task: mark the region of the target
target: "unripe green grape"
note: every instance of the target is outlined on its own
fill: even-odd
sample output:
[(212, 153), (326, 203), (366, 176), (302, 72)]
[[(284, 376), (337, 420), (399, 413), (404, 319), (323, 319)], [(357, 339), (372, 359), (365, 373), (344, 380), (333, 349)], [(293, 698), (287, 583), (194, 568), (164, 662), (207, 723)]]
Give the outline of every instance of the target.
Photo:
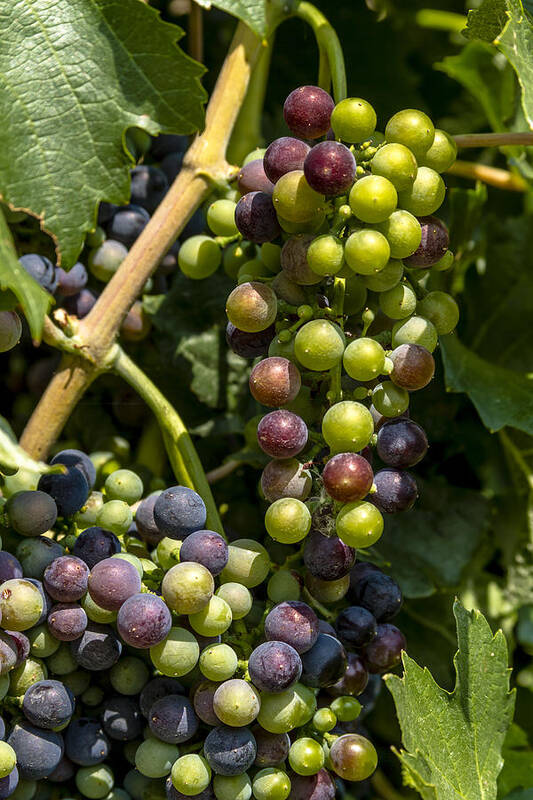
[(113, 789), (114, 781), (113, 771), (105, 764), (98, 764), (93, 766), (80, 767), (77, 771), (75, 777), (76, 786), (82, 795), (92, 800), (101, 800)]
[(419, 167), (414, 183), (410, 188), (401, 192), (399, 198), (401, 207), (418, 217), (431, 215), (435, 213), (442, 204), (445, 198), (446, 188), (442, 177), (435, 171), (428, 167)]
[(308, 222), (320, 215), (324, 207), (324, 197), (312, 189), (307, 182), (303, 170), (294, 170), (282, 176), (275, 185), (272, 197), (275, 209), (279, 216), (290, 223), (297, 223)]
[(247, 155), (242, 162), (242, 167), (254, 160), (263, 159), (267, 148), (256, 148), (249, 153)]
[(256, 258), (247, 261), (239, 268), (237, 276), (239, 284), (242, 283), (254, 281), (257, 279), (266, 278), (268, 275), (268, 271), (261, 259)]
[(237, 227), (235, 223), (235, 215), (236, 203), (229, 199), (219, 199), (209, 205), (206, 216), (208, 226), (213, 233), (218, 236), (232, 236), (238, 233)]
[(172, 784), (177, 791), (188, 796), (193, 796), (201, 793), (208, 787), (211, 780), (211, 769), (206, 759), (194, 753), (190, 753), (180, 757), (174, 762), (171, 772)]
[(91, 673), (84, 671), (78, 670), (71, 673), (63, 678), (63, 684), (72, 692), (75, 697), (82, 695), (89, 687), (91, 680)]
[[(307, 297), (304, 288), (288, 278), (285, 273), (282, 271), (276, 275), (271, 284), (271, 287), (275, 292), (278, 298), (292, 305), (297, 306), (306, 303)], [(278, 337), (274, 337), (271, 346), (278, 341)], [(276, 353), (276, 355), (281, 355), (281, 353)]]
[(164, 570), (168, 570), (177, 563), (179, 562), (179, 554), (182, 543), (180, 540), (172, 539), (168, 537), (164, 537), (157, 545), (156, 550), (158, 562)]
[(147, 665), (141, 659), (130, 656), (122, 657), (122, 658), (114, 664), (109, 673), (110, 682), (115, 691), (121, 694), (131, 696), (139, 694), (149, 679), (150, 675)]
[(345, 286), (344, 307), (344, 313), (348, 316), (354, 315), (364, 307), (367, 299), (367, 289), (365, 285), (365, 281), (358, 276), (354, 276), (350, 269), (350, 277), (346, 278)]
[(220, 597), (214, 594), (202, 610), (193, 614), (189, 614), (189, 621), (193, 629), (202, 636), (217, 636), (223, 633), (230, 627), (232, 620), (231, 607)]
[(346, 242), (345, 249), (345, 258), (352, 271), (362, 275), (373, 275), (383, 269), (389, 261), (390, 255), (390, 246), (384, 235), (377, 230), (369, 229), (361, 229), (352, 233)]
[(295, 355), (301, 365), (310, 370), (317, 371), (325, 371), (333, 368), (340, 363), (344, 349), (344, 341), (340, 329), (329, 321), (320, 319), (308, 322), (299, 329), (295, 337), (294, 350)]
[(204, 279), (212, 275), (218, 268), (222, 259), (222, 255), (220, 247), (211, 237), (202, 234), (193, 236), (186, 240), (181, 246), (178, 255), (178, 264), (182, 272), (188, 277), (192, 279)]
[(300, 583), (293, 573), (289, 570), (281, 569), (274, 573), (268, 582), (267, 589), (267, 593), (269, 598), (272, 602), (277, 603), (287, 600), (299, 600), (301, 593)]
[(256, 774), (253, 780), (253, 794), (256, 800), (285, 800), (289, 797), (291, 789), (291, 783), (287, 774), (283, 771), (277, 768), (270, 767), (261, 770)]
[(219, 587), (215, 594), (227, 602), (231, 610), (233, 620), (238, 620), (243, 618), (248, 614), (252, 607), (253, 599), (249, 589), (239, 583), (232, 582), (228, 582)]
[(433, 143), (429, 149), (420, 160), (420, 165), (429, 167), (440, 173), (444, 172), (450, 168), (455, 161), (457, 156), (457, 145), (450, 135), (440, 129), (435, 129), (435, 135)]
[(322, 433), (326, 442), (333, 453), (350, 452), (357, 452), (363, 449), (369, 442), (374, 430), (373, 418), (368, 409), (359, 402), (351, 401), (342, 401), (331, 406), (324, 416), (322, 423)]
[(391, 256), (392, 259), (401, 259), (406, 258), (414, 253), (420, 245), (422, 233), (421, 225), (414, 215), (403, 209), (397, 209), (392, 213), (388, 219), (376, 226), (379, 231), (383, 234), (389, 243)]
[(372, 380), (382, 373), (385, 361), (385, 352), (380, 344), (367, 336), (354, 340), (348, 345), (344, 353), (343, 360), (344, 367), (348, 375), (355, 380), (364, 382)]
[(455, 328), (459, 320), (459, 308), (456, 302), (452, 296), (442, 291), (432, 291), (418, 303), (417, 312), (433, 323), (438, 335), (444, 335), (452, 332)]
[(52, 673), (56, 675), (66, 675), (75, 671), (78, 667), (78, 666), (72, 655), (70, 647), (66, 643), (62, 643), (57, 651), (47, 658), (47, 664)]
[(275, 274), (279, 272), (281, 268), (281, 248), (280, 246), (270, 242), (266, 242), (261, 245), (260, 252), (260, 259), (271, 273)]
[(424, 112), (414, 109), (405, 109), (392, 116), (385, 129), (385, 136), (388, 142), (398, 142), (409, 148), (414, 154), (417, 159), (421, 158), (429, 149), (434, 141), (435, 131), (432, 121)]
[(107, 283), (113, 276), (128, 253), (127, 247), (120, 242), (113, 240), (109, 240), (103, 242), (100, 246), (90, 252), (88, 262), (88, 266), (91, 273), (99, 280)]
[(82, 599), (81, 604), (87, 616), (91, 621), (102, 624), (112, 624), (116, 619), (117, 615), (117, 611), (109, 611), (102, 608), (95, 603), (88, 592), (87, 592)]
[(213, 787), (216, 800), (249, 800), (252, 796), (252, 784), (248, 775), (244, 772), (243, 774), (231, 777), (219, 775), (215, 775), (213, 781)]
[(384, 381), (376, 386), (373, 390), (372, 397), (372, 402), (377, 411), (382, 415), (386, 417), (394, 417), (399, 416), (405, 412), (409, 405), (409, 393), (404, 389), (395, 385), (390, 381)]
[(350, 576), (346, 575), (338, 579), (332, 580), (321, 580), (307, 572), (305, 580), (306, 585), (311, 595), (320, 602), (327, 604), (333, 604), (345, 597), (349, 590), (350, 586)]
[(9, 672), (10, 681), (8, 695), (14, 697), (21, 697), (33, 684), (48, 678), (48, 671), (44, 662), (37, 658), (27, 658), (22, 664), (16, 667)]
[(323, 227), (326, 215), (324, 208), (320, 208), (317, 212), (311, 219), (297, 222), (287, 220), (278, 215), (278, 219), (280, 226), (284, 232), (291, 234), (307, 233), (308, 234), (315, 234)]
[(383, 533), (384, 522), (381, 513), (372, 503), (365, 501), (356, 501), (344, 505), (338, 513), (336, 521), (336, 532), (343, 542), (349, 546), (356, 548), (364, 548), (369, 547), (377, 542)]
[(360, 279), (367, 289), (376, 292), (388, 291), (398, 284), (403, 276), (404, 268), (402, 262), (394, 259), (390, 259), (385, 267), (379, 273), (369, 276), (364, 276)]
[(393, 288), (380, 294), (379, 299), (379, 304), (382, 311), (392, 320), (403, 319), (413, 314), (416, 308), (417, 302), (416, 294), (410, 286), (405, 283), (401, 283)]
[(3, 628), (7, 630), (23, 631), (33, 627), (40, 619), (43, 609), (43, 597), (37, 587), (28, 580), (14, 578), (3, 582), (0, 586), (0, 609)]
[(227, 680), (233, 676), (238, 666), (238, 658), (233, 648), (226, 644), (221, 643), (211, 645), (204, 649), (200, 655), (199, 663), (199, 667), (202, 673), (207, 679), (218, 682)]
[(240, 727), (248, 725), (258, 716), (261, 704), (259, 694), (251, 684), (241, 679), (231, 679), (221, 684), (214, 693), (213, 706), (216, 715), (224, 724), (234, 727)]
[(416, 176), (417, 168), (417, 161), (410, 149), (399, 143), (389, 143), (378, 149), (372, 160), (371, 169), (373, 174), (382, 176), (388, 179), (395, 187), (399, 191), (407, 188), (413, 183)]
[(104, 486), (105, 486), (106, 496), (109, 500), (121, 500), (131, 505), (137, 502), (142, 496), (144, 488), (141, 478), (131, 470), (125, 469), (120, 469), (112, 473), (106, 478)]
[(251, 259), (256, 249), (249, 246), (242, 242), (235, 242), (225, 249), (223, 255), (223, 267), (225, 272), (230, 278), (235, 279), (242, 265)]
[(348, 143), (364, 142), (371, 137), (375, 130), (377, 119), (375, 110), (367, 101), (361, 98), (346, 98), (337, 104), (333, 110), (330, 123), (336, 137)]
[(31, 629), (26, 634), (30, 642), (30, 654), (37, 658), (46, 658), (54, 653), (58, 650), (60, 643), (49, 631), (46, 622)]
[(324, 707), (317, 710), (313, 717), (312, 723), (314, 729), (320, 732), (329, 732), (334, 728), (337, 722), (337, 717), (331, 708)]
[(135, 765), (140, 773), (150, 778), (162, 778), (169, 774), (173, 764), (177, 759), (179, 755), (179, 751), (177, 746), (154, 738), (148, 738), (140, 744), (135, 753)]
[(84, 529), (95, 525), (97, 513), (102, 506), (104, 502), (103, 494), (98, 491), (92, 491), (84, 505), (74, 516), (74, 521), (79, 529)]
[(367, 223), (377, 223), (386, 220), (396, 208), (398, 200), (397, 192), (393, 184), (386, 178), (379, 175), (368, 175), (356, 181), (349, 194), (349, 202), (352, 212), (361, 220)]
[(306, 776), (313, 775), (320, 771), (324, 765), (324, 753), (320, 744), (315, 740), (309, 737), (302, 737), (293, 742), (290, 748), (288, 757), (291, 768), (298, 774)]
[(296, 690), (296, 685), (289, 689), (276, 693), (261, 692), (261, 706), (257, 719), (262, 728), (273, 734), (287, 733), (299, 725), (305, 710), (305, 706), (300, 695)]
[(277, 313), (277, 301), (275, 293), (270, 287), (258, 282), (248, 282), (237, 286), (228, 297), (226, 305), (226, 311), (229, 321), (240, 330), (247, 332), (258, 332), (267, 328), (275, 321)]
[(339, 721), (344, 722), (351, 722), (358, 718), (362, 709), (361, 703), (355, 698), (350, 696), (342, 696), (334, 699), (330, 705), (331, 710)]
[(406, 320), (400, 320), (393, 326), (392, 333), (392, 347), (395, 348), (402, 344), (417, 344), (423, 346), (432, 353), (438, 343), (438, 334), (432, 322), (422, 316), (414, 315)]
[(128, 504), (120, 500), (111, 500), (103, 504), (96, 514), (96, 525), (112, 532), (117, 536), (121, 536), (127, 532), (131, 525), (133, 520), (132, 512)]
[(17, 758), (14, 750), (6, 741), (0, 741), (0, 779), (5, 777), (15, 768)]
[(5, 310), (7, 311), (0, 311), (0, 352), (6, 352), (14, 348), (20, 340), (22, 333), (22, 323), (20, 318), (16, 311)]
[(266, 577), (270, 569), (270, 558), (265, 548), (255, 540), (249, 539), (240, 539), (232, 542), (228, 549), (228, 562), (220, 577), (222, 583), (235, 582), (240, 583), (249, 589), (259, 585)]
[(449, 249), (440, 260), (431, 266), (431, 271), (444, 271), (448, 270), (453, 267), (455, 258), (454, 253)]
[(342, 242), (335, 236), (331, 234), (325, 234), (315, 238), (310, 244), (307, 250), (307, 262), (312, 271), (321, 276), (330, 276), (335, 275), (341, 270), (344, 263), (344, 248)]
[(195, 667), (199, 657), (199, 645), (193, 633), (182, 628), (172, 628), (167, 637), (160, 643), (150, 648), (150, 657), (155, 667), (164, 675), (171, 677), (180, 677), (185, 675)]
[(309, 532), (311, 525), (311, 515), (306, 505), (298, 499), (292, 498), (280, 498), (270, 505), (265, 515), (265, 526), (268, 533), (274, 540), (287, 544), (293, 544), (305, 538)]

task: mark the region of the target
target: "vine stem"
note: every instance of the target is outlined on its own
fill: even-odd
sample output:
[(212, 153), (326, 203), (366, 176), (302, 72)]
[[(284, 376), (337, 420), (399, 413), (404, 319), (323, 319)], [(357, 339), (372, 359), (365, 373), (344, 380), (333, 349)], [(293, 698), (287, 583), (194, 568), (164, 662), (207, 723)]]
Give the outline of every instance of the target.
[[(347, 94), (347, 84), (343, 51), (336, 32), (327, 19), (315, 6), (305, 0), (301, 0), (295, 7), (294, 15), (308, 23), (313, 30), (316, 38), (319, 51), (319, 81), (322, 87), (329, 90), (329, 77), (330, 72), (334, 98), (337, 103), (346, 98)], [(327, 81), (328, 86), (322, 85)]]
[(533, 132), (497, 132), (495, 133), (482, 133), (457, 135), (453, 138), (459, 148), (470, 148), (493, 147), (518, 145), (529, 146), (533, 146)]
[(484, 165), (458, 160), (447, 171), (448, 173), (462, 177), (481, 181), (497, 188), (507, 190), (519, 192), (524, 192), (528, 187), (527, 182), (520, 176), (505, 170)]
[(460, 33), (466, 28), (467, 22), (467, 17), (463, 14), (428, 8), (426, 9), (420, 9), (415, 15), (415, 21), (421, 27), (432, 29), (448, 31), (452, 33)]

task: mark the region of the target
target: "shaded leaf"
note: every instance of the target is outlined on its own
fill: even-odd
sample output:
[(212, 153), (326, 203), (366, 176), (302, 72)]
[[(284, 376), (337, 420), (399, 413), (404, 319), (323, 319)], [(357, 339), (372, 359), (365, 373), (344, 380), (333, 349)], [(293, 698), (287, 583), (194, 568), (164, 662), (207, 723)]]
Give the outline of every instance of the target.
[(518, 725), (514, 724), (509, 728), (503, 747), (504, 766), (498, 780), (498, 788), (500, 796), (504, 797), (514, 790), (526, 789), (533, 786), (533, 752), (529, 745), (527, 734)]
[(533, 28), (532, 19), (525, 12), (521, 0), (506, 0), (508, 11), (509, 20), (496, 42), (499, 48), (505, 55), (514, 68), (522, 91), (522, 105), (529, 126), (533, 128)]
[(478, 39), (489, 42), (493, 42), (501, 31), (507, 21), (506, 4), (506, 0), (484, 0), (478, 9), (468, 11), (467, 26), (463, 33), (464, 36), (469, 39)]
[(208, 9), (214, 6), (231, 14), (241, 20), (260, 36), (265, 36), (267, 32), (266, 9), (266, 0), (194, 0), (202, 7)]

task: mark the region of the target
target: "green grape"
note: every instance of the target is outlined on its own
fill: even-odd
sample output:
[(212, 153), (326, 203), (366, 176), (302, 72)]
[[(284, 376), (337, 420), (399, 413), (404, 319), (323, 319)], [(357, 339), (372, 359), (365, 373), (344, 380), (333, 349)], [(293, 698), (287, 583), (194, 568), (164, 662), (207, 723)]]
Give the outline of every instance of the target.
[[(353, 275), (350, 269), (350, 276), (346, 278), (345, 286), (344, 307), (344, 313), (348, 316), (354, 315), (364, 307), (367, 299), (367, 289), (365, 285), (365, 280)], [(381, 272), (377, 274), (382, 275)]]
[(321, 276), (329, 276), (336, 275), (342, 268), (344, 264), (344, 248), (341, 240), (331, 234), (324, 234), (313, 239), (307, 250), (307, 262), (312, 271)]
[(179, 562), (179, 553), (181, 548), (182, 542), (178, 540), (165, 537), (157, 544), (156, 550), (158, 562), (163, 570), (168, 570)]
[[(287, 277), (286, 273), (282, 271), (276, 275), (271, 283), (271, 287), (275, 292), (278, 298), (292, 305), (297, 306), (304, 304), (307, 300), (307, 296), (304, 288)], [(276, 336), (272, 341), (271, 347), (279, 341)], [(281, 353), (275, 353), (275, 354), (284, 355)]]
[(389, 243), (391, 256), (392, 259), (401, 259), (406, 258), (414, 253), (420, 245), (421, 240), (422, 230), (419, 222), (413, 214), (403, 209), (396, 209), (388, 219), (376, 226), (379, 231), (383, 234)]
[(89, 687), (91, 680), (91, 676), (89, 672), (78, 670), (69, 674), (63, 678), (63, 684), (72, 692), (75, 697), (82, 695), (87, 689)]
[(345, 597), (350, 587), (349, 574), (338, 579), (332, 580), (324, 580), (314, 577), (309, 572), (306, 576), (306, 586), (313, 597), (320, 602), (328, 604), (333, 604)]
[(314, 715), (312, 723), (314, 729), (320, 732), (329, 732), (337, 725), (337, 718), (331, 707), (329, 708), (325, 707), (317, 710)]
[(396, 208), (398, 197), (395, 187), (388, 179), (379, 175), (368, 175), (356, 181), (349, 194), (349, 202), (352, 212), (362, 221), (368, 223), (377, 223), (386, 220)]
[(418, 303), (417, 312), (432, 323), (436, 330), (438, 335), (444, 335), (452, 332), (455, 328), (459, 320), (459, 308), (456, 302), (452, 296), (442, 291), (433, 291), (428, 294)]
[(179, 751), (177, 746), (160, 740), (155, 738), (150, 737), (141, 743), (138, 747), (135, 754), (135, 765), (139, 772), (149, 778), (159, 778), (164, 777), (170, 773), (172, 766), (179, 756)]
[(365, 501), (356, 501), (344, 505), (338, 513), (336, 521), (336, 533), (346, 545), (356, 548), (364, 548), (369, 547), (379, 540), (382, 534), (384, 525), (383, 518), (380, 512), (372, 503)]
[(14, 792), (9, 796), (14, 800), (33, 800), (37, 791), (37, 782), (29, 780), (20, 780)]
[(272, 602), (277, 603), (287, 600), (299, 600), (301, 592), (300, 584), (296, 576), (291, 571), (284, 569), (280, 569), (271, 577), (267, 585), (267, 593), (269, 598)]
[(199, 656), (199, 645), (193, 633), (182, 628), (177, 627), (171, 629), (167, 637), (160, 643), (150, 648), (150, 657), (155, 667), (164, 675), (171, 677), (180, 677), (186, 675), (196, 666)]
[(300, 724), (305, 715), (306, 704), (297, 689), (301, 685), (298, 684), (284, 691), (277, 693), (261, 692), (261, 706), (257, 719), (262, 728), (271, 733), (288, 733)]
[(322, 433), (326, 442), (333, 453), (352, 452), (358, 452), (368, 444), (374, 431), (373, 419), (368, 409), (359, 402), (351, 401), (342, 401), (330, 407), (324, 416), (322, 423)]
[(10, 680), (8, 695), (14, 697), (18, 697), (24, 695), (28, 688), (39, 681), (46, 679), (48, 675), (47, 667), (44, 662), (37, 658), (28, 658), (22, 664), (12, 669), (9, 674)]
[(283, 771), (277, 768), (270, 767), (261, 770), (256, 774), (253, 780), (253, 796), (258, 800), (285, 800), (289, 797), (291, 789), (291, 783), (287, 774)]
[(238, 666), (238, 658), (233, 648), (228, 645), (223, 643), (214, 644), (204, 649), (200, 655), (199, 663), (199, 667), (202, 673), (207, 679), (218, 682), (227, 680), (233, 676)]
[(78, 768), (75, 777), (76, 786), (82, 795), (92, 800), (99, 800), (104, 797), (113, 789), (114, 783), (114, 778), (112, 770), (105, 764), (97, 764), (97, 765), (82, 767)]
[(348, 375), (355, 380), (364, 382), (372, 380), (382, 373), (385, 361), (385, 352), (380, 344), (367, 336), (354, 340), (348, 345), (344, 353), (343, 360), (344, 367)]
[(243, 283), (250, 282), (267, 277), (268, 271), (260, 258), (255, 258), (244, 263), (239, 269), (237, 274), (238, 284)]
[(281, 246), (268, 242), (261, 244), (260, 255), (261, 260), (270, 272), (274, 274), (278, 273), (281, 268)]
[(242, 619), (248, 614), (252, 607), (253, 598), (248, 588), (239, 583), (232, 582), (228, 582), (219, 587), (216, 592), (216, 595), (226, 601), (231, 610), (232, 616), (232, 620), (237, 620)]
[(219, 775), (215, 775), (213, 782), (214, 793), (217, 800), (250, 800), (252, 793), (252, 784), (248, 775), (245, 773), (234, 777), (230, 777)]
[(232, 542), (229, 546), (228, 562), (220, 577), (222, 583), (237, 582), (250, 589), (260, 584), (267, 576), (270, 569), (270, 558), (265, 548), (259, 543), (251, 539), (240, 539)]
[(220, 265), (222, 258), (221, 250), (219, 246), (213, 239), (206, 235), (195, 235), (186, 240), (181, 245), (178, 255), (178, 264), (182, 272), (188, 277), (192, 279), (204, 279), (210, 276), (217, 270)]
[(87, 233), (86, 238), (86, 246), (90, 248), (97, 248), (101, 246), (106, 239), (106, 234), (104, 229), (100, 226), (96, 226), (94, 230)]
[(416, 308), (417, 302), (416, 294), (408, 284), (401, 283), (393, 288), (381, 293), (379, 297), (379, 304), (381, 309), (385, 315), (394, 320), (403, 319), (413, 314)]
[[(123, 754), (126, 759), (131, 765), (135, 766), (135, 757), (136, 751), (140, 743), (138, 740), (128, 741), (129, 742), (124, 743), (123, 750)], [(140, 778), (145, 776), (142, 776), (138, 773)]]
[(88, 262), (89, 271), (96, 279), (107, 283), (113, 276), (128, 253), (127, 247), (120, 242), (114, 240), (105, 241), (98, 247), (90, 252)]
[(294, 741), (290, 748), (288, 757), (291, 768), (298, 774), (306, 776), (313, 775), (320, 771), (324, 765), (324, 753), (320, 743), (309, 737), (303, 737)]
[(250, 152), (244, 159), (242, 163), (242, 167), (254, 160), (263, 159), (267, 148), (256, 148)]
[(242, 242), (235, 242), (230, 245), (224, 250), (223, 257), (223, 268), (227, 275), (232, 279), (236, 279), (239, 271), (243, 264), (250, 260), (255, 253), (255, 246), (253, 249), (248, 245)]
[(28, 580), (14, 578), (3, 582), (0, 586), (0, 608), (2, 627), (7, 630), (23, 631), (33, 627), (40, 619), (43, 609), (43, 597), (37, 587)]
[(325, 371), (333, 368), (341, 361), (344, 348), (344, 340), (340, 330), (336, 325), (326, 320), (319, 319), (309, 321), (300, 328), (296, 335), (294, 345), (294, 353), (299, 363), (307, 369), (315, 371)]
[(392, 333), (392, 347), (393, 349), (402, 344), (417, 344), (423, 346), (432, 353), (438, 343), (438, 334), (432, 322), (421, 316), (414, 315), (406, 320), (400, 320), (393, 326)]
[(193, 614), (189, 614), (189, 621), (193, 629), (202, 636), (217, 636), (225, 632), (230, 626), (232, 621), (231, 608), (220, 596), (213, 595), (202, 610)]
[(74, 515), (74, 521), (79, 529), (84, 529), (95, 525), (97, 513), (102, 506), (104, 502), (103, 494), (98, 491), (92, 491), (81, 510)]
[(201, 564), (193, 562), (184, 562), (174, 566), (166, 573), (161, 585), (162, 595), (169, 608), (179, 614), (194, 614), (201, 611), (206, 607), (213, 595), (215, 586), (213, 576), (206, 567)]
[(88, 592), (87, 592), (82, 599), (81, 604), (89, 619), (94, 622), (104, 624), (109, 624), (115, 621), (117, 616), (117, 612), (105, 610), (96, 604)]
[(150, 676), (147, 665), (141, 659), (130, 656), (123, 657), (114, 664), (110, 671), (109, 675), (111, 684), (116, 691), (120, 694), (127, 695), (135, 695), (140, 693), (142, 689), (148, 681)]
[(346, 734), (335, 740), (331, 747), (330, 752), (331, 765), (336, 774), (343, 779), (349, 781), (359, 781), (366, 780), (376, 770), (378, 759), (376, 750), (370, 741), (357, 734)]
[(43, 575), (46, 568), (54, 559), (64, 554), (62, 547), (56, 542), (46, 537), (41, 537), (20, 540), (16, 550), (16, 556), (20, 561), (23, 571), (24, 576), (28, 578), (35, 578), (42, 580)]
[(331, 710), (339, 721), (344, 722), (351, 722), (358, 718), (362, 709), (361, 703), (354, 697), (348, 696), (342, 696), (334, 699), (330, 705)]
[(390, 259), (384, 268), (377, 274), (369, 276), (364, 276), (360, 279), (367, 289), (378, 293), (391, 289), (399, 283), (403, 275), (404, 268), (401, 261)]
[(351, 234), (345, 244), (345, 258), (350, 268), (355, 272), (362, 275), (372, 275), (377, 273), (385, 267), (390, 257), (390, 247), (386, 237), (377, 230), (367, 229), (360, 229)]
[(410, 149), (399, 143), (391, 143), (385, 145), (378, 150), (372, 159), (371, 168), (373, 174), (382, 176), (388, 179), (398, 191), (408, 188), (415, 180), (417, 169), (417, 161)]
[(420, 165), (429, 167), (440, 173), (444, 172), (450, 168), (455, 161), (457, 156), (457, 146), (454, 140), (444, 131), (440, 129), (435, 129), (435, 135), (433, 143), (420, 160)]
[(110, 500), (103, 505), (96, 514), (96, 525), (108, 530), (118, 536), (124, 535), (131, 526), (133, 519), (132, 512), (128, 504), (120, 500)]
[(142, 496), (144, 488), (141, 478), (137, 474), (130, 470), (126, 469), (121, 469), (113, 472), (106, 479), (104, 484), (106, 496), (108, 500), (121, 500), (125, 502), (129, 505), (136, 503)]
[(361, 98), (347, 98), (338, 103), (333, 110), (330, 123), (336, 137), (348, 143), (355, 143), (364, 142), (372, 136), (375, 130), (377, 119), (375, 110), (367, 101)]
[(9, 688), (10, 679), (9, 677), (9, 673), (5, 673), (2, 675), (0, 675), (0, 701), (7, 695)]
[(317, 708), (317, 702), (315, 692), (308, 687), (300, 683), (296, 683), (292, 688), (294, 689), (298, 702), (298, 712), (299, 716), (298, 723), (298, 727), (301, 727), (310, 722)]
[(235, 223), (235, 215), (236, 203), (229, 199), (219, 199), (209, 205), (206, 216), (208, 226), (215, 235), (220, 236), (233, 236), (239, 232)]
[(394, 417), (399, 416), (405, 412), (409, 405), (409, 393), (404, 389), (395, 385), (392, 381), (385, 381), (374, 387), (372, 394), (372, 401), (374, 406), (379, 413), (386, 417)]
[(305, 223), (316, 219), (322, 214), (324, 207), (324, 197), (316, 192), (309, 186), (302, 170), (294, 170), (280, 177), (275, 186), (272, 197), (275, 209), (279, 216), (290, 223)]
[(431, 215), (435, 213), (442, 204), (445, 198), (446, 188), (442, 177), (435, 171), (427, 167), (419, 167), (416, 178), (412, 186), (408, 189), (401, 192), (399, 196), (400, 204), (403, 208), (418, 217)]
[(455, 258), (452, 251), (448, 250), (440, 260), (431, 266), (431, 271), (444, 271), (448, 270), (453, 267)]
[(141, 560), (138, 557), (131, 553), (125, 552), (121, 552), (112, 555), (111, 558), (120, 559), (127, 561), (133, 565), (142, 579), (143, 575), (143, 569)]
[(277, 299), (275, 293), (270, 287), (258, 282), (247, 282), (239, 285), (231, 292), (226, 303), (226, 311), (229, 321), (240, 330), (247, 332), (258, 332), (267, 328), (275, 321), (277, 313)]
[(293, 544), (305, 538), (309, 532), (311, 525), (311, 515), (306, 505), (298, 499), (286, 497), (277, 500), (269, 506), (265, 515), (265, 526), (268, 533), (274, 540), (287, 544)]
[(6, 777), (13, 770), (16, 765), (17, 756), (13, 748), (5, 741), (0, 741), (0, 778)]
[(215, 692), (213, 699), (213, 708), (217, 717), (225, 724), (234, 727), (240, 727), (248, 725), (258, 716), (261, 705), (259, 694), (252, 685), (241, 679), (230, 679), (221, 684)]
[(98, 707), (103, 701), (105, 696), (105, 692), (101, 687), (95, 686), (91, 686), (85, 691), (84, 691), (81, 698), (84, 705), (94, 708)]
[(399, 142), (411, 150), (417, 159), (422, 158), (434, 142), (435, 130), (432, 122), (426, 114), (416, 109), (405, 109), (392, 116), (385, 129), (385, 136), (388, 142)]
[(31, 629), (26, 634), (30, 643), (30, 654), (38, 658), (46, 658), (56, 652), (60, 645), (60, 642), (50, 634), (46, 622)]
[(78, 667), (78, 666), (71, 653), (71, 649), (66, 643), (62, 643), (55, 653), (47, 658), (47, 664), (51, 672), (57, 676), (66, 675), (75, 671)]

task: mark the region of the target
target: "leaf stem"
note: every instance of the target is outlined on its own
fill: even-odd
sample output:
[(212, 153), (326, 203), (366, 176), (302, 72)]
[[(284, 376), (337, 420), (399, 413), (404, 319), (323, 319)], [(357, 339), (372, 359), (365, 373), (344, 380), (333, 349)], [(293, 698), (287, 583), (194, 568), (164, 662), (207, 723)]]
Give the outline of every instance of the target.
[[(329, 90), (329, 85), (323, 86), (328, 77), (326, 71), (330, 72), (334, 98), (337, 103), (346, 98), (347, 94), (347, 86), (344, 57), (341, 45), (336, 32), (327, 19), (315, 6), (305, 0), (301, 0), (296, 6), (294, 12), (296, 16), (309, 24), (314, 32), (319, 50), (319, 80), (321, 87)], [(327, 56), (328, 70), (325, 69), (324, 61)]]
[(192, 0), (190, 9), (188, 23), (188, 47), (191, 57), (200, 62), (203, 62), (204, 51), (203, 34), (203, 14), (202, 7)]
[(479, 180), (496, 188), (518, 192), (523, 192), (527, 190), (528, 186), (527, 182), (521, 177), (505, 170), (475, 163), (458, 160), (447, 171), (448, 173), (469, 179)]
[(483, 133), (458, 135), (453, 138), (459, 148), (471, 148), (494, 147), (507, 146), (514, 145), (533, 146), (533, 132), (497, 132), (495, 133)]
[(240, 460), (231, 459), (205, 474), (208, 483), (212, 484), (232, 474), (242, 463)]
[(426, 9), (420, 9), (415, 15), (415, 21), (421, 27), (432, 29), (448, 31), (451, 33), (460, 33), (467, 27), (467, 17), (463, 14), (428, 8)]

